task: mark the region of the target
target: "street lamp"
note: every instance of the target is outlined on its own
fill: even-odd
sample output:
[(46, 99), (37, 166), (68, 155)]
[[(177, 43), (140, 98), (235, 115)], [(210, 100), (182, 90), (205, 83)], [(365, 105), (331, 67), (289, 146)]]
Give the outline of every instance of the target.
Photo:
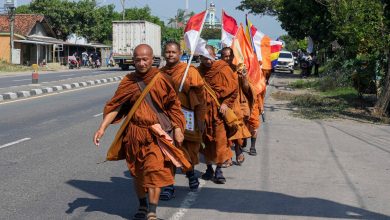
[(13, 52), (14, 48), (14, 29), (15, 11), (15, 1), (13, 0), (6, 0), (4, 4), (4, 8), (8, 9), (8, 12), (10, 20), (10, 63), (12, 63)]

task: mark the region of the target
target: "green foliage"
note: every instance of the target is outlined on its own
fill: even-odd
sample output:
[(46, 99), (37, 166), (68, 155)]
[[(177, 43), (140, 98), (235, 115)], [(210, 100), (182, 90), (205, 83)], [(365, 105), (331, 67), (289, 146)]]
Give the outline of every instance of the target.
[(168, 41), (172, 41), (181, 42), (179, 41), (183, 38), (184, 32), (183, 28), (174, 28), (166, 27), (163, 29), (162, 36), (162, 40), (163, 44)]
[(205, 28), (202, 30), (201, 37), (202, 38), (206, 40), (211, 39), (220, 39), (221, 37), (221, 29), (211, 28)]
[(298, 40), (294, 38), (293, 38), (289, 35), (284, 35), (279, 38), (285, 42), (285, 50), (292, 51), (297, 51), (298, 49), (305, 50), (307, 47), (307, 41), (306, 39)]

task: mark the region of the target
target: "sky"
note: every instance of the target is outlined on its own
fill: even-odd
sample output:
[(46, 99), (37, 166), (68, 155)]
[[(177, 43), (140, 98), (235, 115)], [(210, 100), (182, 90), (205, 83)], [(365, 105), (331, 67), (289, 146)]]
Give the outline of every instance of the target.
[[(126, 8), (139, 7), (143, 7), (147, 4), (151, 9), (153, 15), (157, 16), (166, 23), (168, 19), (174, 17), (176, 14), (178, 8), (185, 9), (186, 5), (186, 0), (125, 0), (125, 4)], [(249, 19), (257, 29), (261, 31), (269, 36), (274, 39), (286, 33), (281, 27), (279, 22), (274, 17), (266, 16), (252, 15), (248, 15)], [(245, 24), (245, 12), (234, 9), (239, 5), (241, 1), (239, 0), (208, 0), (209, 5), (212, 1), (216, 6), (217, 16), (220, 20), (222, 11), (221, 13), (222, 8), (230, 15), (236, 19), (238, 23), (241, 23)], [(205, 10), (206, 4), (206, 0), (189, 0), (189, 10), (198, 13)], [(97, 0), (103, 4), (116, 4), (116, 11), (121, 11), (122, 7), (120, 1), (121, 0)], [(31, 2), (31, 0), (17, 0), (17, 5), (27, 4)], [(5, 3), (5, 0), (1, 2)]]

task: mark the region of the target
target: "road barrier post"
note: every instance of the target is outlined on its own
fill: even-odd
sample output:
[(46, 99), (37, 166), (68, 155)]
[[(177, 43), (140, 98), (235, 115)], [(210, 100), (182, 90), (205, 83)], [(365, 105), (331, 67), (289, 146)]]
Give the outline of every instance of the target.
[(32, 74), (32, 84), (38, 84), (39, 75), (38, 72), (38, 66), (37, 64), (33, 64), (32, 66), (34, 70), (34, 72)]

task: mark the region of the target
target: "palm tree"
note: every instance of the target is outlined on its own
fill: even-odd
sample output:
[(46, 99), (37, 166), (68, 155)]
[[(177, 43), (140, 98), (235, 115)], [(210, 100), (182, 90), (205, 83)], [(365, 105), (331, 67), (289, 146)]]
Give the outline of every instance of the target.
[(186, 22), (189, 18), (195, 14), (196, 13), (192, 12), (188, 13), (187, 10), (182, 9), (178, 9), (177, 12), (176, 16), (174, 18), (170, 18), (168, 22), (168, 24), (173, 24), (175, 28), (182, 27), (183, 27)]

